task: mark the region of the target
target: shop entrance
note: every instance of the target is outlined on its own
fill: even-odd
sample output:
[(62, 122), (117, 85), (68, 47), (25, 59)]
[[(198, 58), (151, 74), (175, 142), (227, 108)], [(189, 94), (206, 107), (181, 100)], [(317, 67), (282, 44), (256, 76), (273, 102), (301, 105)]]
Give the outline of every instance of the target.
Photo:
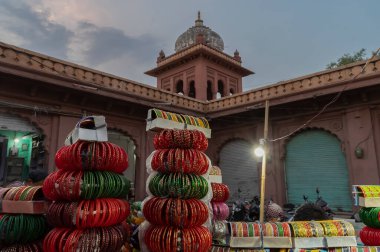
[(304, 203), (303, 195), (308, 196), (310, 201), (315, 201), (317, 196), (316, 189), (318, 187), (323, 198), (334, 211), (352, 211), (351, 189), (350, 191), (348, 172), (344, 152), (342, 151), (341, 144), (338, 138), (330, 133), (323, 130), (307, 130), (293, 137), (286, 145), (286, 177), (288, 202), (298, 205)]
[[(44, 165), (45, 153), (43, 142), (44, 138), (40, 131), (27, 120), (14, 115), (4, 114), (0, 114), (0, 182), (1, 186), (5, 186), (16, 181), (25, 182), (31, 179), (31, 174), (46, 174)], [(33, 182), (37, 182), (38, 178), (32, 178)]]
[(245, 200), (249, 201), (253, 199), (253, 197), (259, 195), (259, 178), (258, 174), (257, 163), (252, 154), (252, 144), (244, 140), (239, 139), (231, 141), (224, 145), (220, 152), (219, 166), (222, 172), (223, 182), (225, 184), (229, 187), (230, 193), (229, 204), (237, 200), (245, 201)]

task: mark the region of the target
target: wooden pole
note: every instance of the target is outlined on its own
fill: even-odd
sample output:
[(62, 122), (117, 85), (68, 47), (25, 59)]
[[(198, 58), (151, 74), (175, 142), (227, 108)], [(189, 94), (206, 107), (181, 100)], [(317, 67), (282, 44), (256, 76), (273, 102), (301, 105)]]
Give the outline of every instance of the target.
[(269, 113), (269, 100), (266, 100), (265, 105), (265, 110), (264, 131), (264, 137), (263, 135), (264, 141), (264, 147), (263, 145), (264, 150), (264, 154), (262, 158), (261, 183), (260, 200), (260, 223), (264, 223), (264, 215), (265, 195), (265, 189), (266, 171), (267, 151), (267, 141), (268, 133)]

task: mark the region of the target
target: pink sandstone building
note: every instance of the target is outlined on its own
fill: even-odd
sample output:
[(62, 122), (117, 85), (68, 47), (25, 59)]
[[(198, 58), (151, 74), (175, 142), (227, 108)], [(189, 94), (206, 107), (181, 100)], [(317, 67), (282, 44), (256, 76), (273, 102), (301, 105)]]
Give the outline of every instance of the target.
[(136, 201), (145, 197), (146, 166), (144, 162), (153, 149), (152, 142), (153, 133), (145, 131), (147, 110), (154, 107), (178, 113), (207, 117), (211, 125), (212, 133), (207, 152), (213, 163), (222, 169), (224, 182), (230, 186), (232, 200), (249, 200), (260, 192), (260, 161), (251, 156), (251, 150), (263, 136), (264, 103), (267, 99), (270, 104), (268, 141), (269, 147), (266, 187), (266, 196), (281, 204), (288, 202), (296, 204), (303, 203), (302, 195), (307, 194), (312, 201), (316, 198), (315, 187), (319, 188), (324, 199), (337, 211), (351, 212), (353, 208), (351, 197), (351, 186), (357, 184), (380, 184), (380, 58), (375, 58), (364, 67), (365, 62), (359, 62), (339, 68), (314, 73), (260, 88), (246, 91), (242, 91), (242, 78), (254, 72), (243, 67), (242, 57), (237, 50), (232, 56), (225, 53), (223, 40), (217, 33), (206, 27), (199, 15), (194, 25), (181, 35), (175, 43), (175, 52), (167, 56), (161, 51), (157, 59), (157, 66), (145, 73), (157, 78), (157, 88), (13, 46), (8, 44), (0, 43), (0, 167), (0, 179), (2, 184), (21, 178), (27, 178), (30, 171), (35, 170), (54, 171), (54, 155), (63, 144), (66, 136), (83, 115), (105, 115), (108, 126), (110, 141), (120, 145), (127, 150), (131, 163), (126, 175), (134, 184)]

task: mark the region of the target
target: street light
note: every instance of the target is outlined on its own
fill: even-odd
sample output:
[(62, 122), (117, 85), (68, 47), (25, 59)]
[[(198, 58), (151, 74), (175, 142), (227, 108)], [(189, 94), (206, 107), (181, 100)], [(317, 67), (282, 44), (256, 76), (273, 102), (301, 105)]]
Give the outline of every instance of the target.
[(260, 144), (262, 147), (262, 159), (261, 180), (260, 201), (260, 223), (264, 223), (264, 212), (265, 194), (265, 190), (266, 170), (266, 165), (267, 157), (266, 159), (267, 153), (266, 154), (267, 150), (266, 142), (268, 135), (268, 131), (269, 111), (269, 100), (266, 100), (265, 105), (265, 109), (264, 130), (264, 134), (263, 139), (260, 139)]
[(254, 149), (254, 153), (257, 157), (261, 157), (263, 156), (265, 151), (264, 149), (265, 139), (260, 139), (259, 142), (261, 144)]

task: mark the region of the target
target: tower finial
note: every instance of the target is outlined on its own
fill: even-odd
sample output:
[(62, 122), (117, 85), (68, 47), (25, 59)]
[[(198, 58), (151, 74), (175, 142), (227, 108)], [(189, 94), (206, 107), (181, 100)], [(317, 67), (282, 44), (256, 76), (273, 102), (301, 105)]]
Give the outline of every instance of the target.
[(198, 12), (198, 17), (196, 21), (195, 22), (195, 26), (203, 26), (203, 20), (201, 18), (201, 14), (199, 10)]

